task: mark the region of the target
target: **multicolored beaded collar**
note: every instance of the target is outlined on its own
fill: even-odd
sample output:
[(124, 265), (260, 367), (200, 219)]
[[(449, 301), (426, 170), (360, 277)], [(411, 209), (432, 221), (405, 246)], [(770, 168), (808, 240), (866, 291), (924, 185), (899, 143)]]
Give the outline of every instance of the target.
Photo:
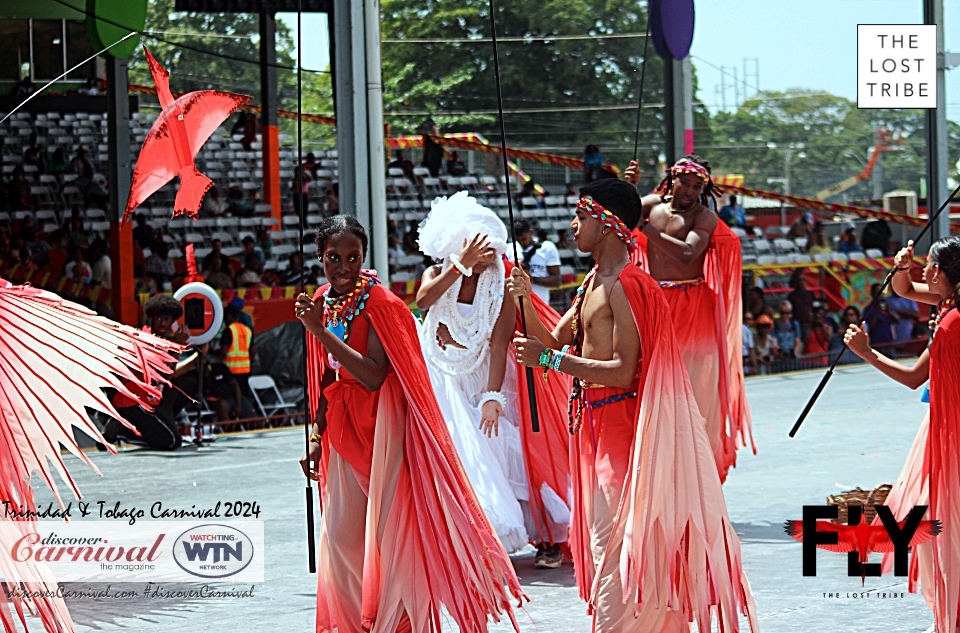
[(329, 297), (332, 286), (323, 293), (324, 307), (323, 313), (325, 326), (328, 330), (346, 343), (349, 341), (350, 327), (353, 319), (362, 312), (369, 297), (371, 289), (376, 285), (381, 284), (380, 280), (368, 271), (361, 271), (357, 284), (351, 292), (339, 297)]
[[(596, 265), (585, 277), (577, 291), (573, 304), (573, 317), (571, 321), (571, 327), (573, 334), (573, 342), (570, 349), (570, 353), (575, 356), (580, 356), (582, 351), (581, 313), (586, 289), (590, 284), (597, 271)], [(578, 377), (573, 377), (571, 394), (568, 401), (568, 429), (570, 434), (577, 434), (582, 424), (582, 418), (584, 410), (583, 389), (582, 381)]]
[(618, 217), (598, 203), (590, 196), (585, 196), (580, 198), (577, 204), (577, 209), (582, 210), (591, 217), (599, 221), (607, 227), (612, 229), (620, 239), (626, 243), (629, 252), (633, 252), (636, 248), (636, 241), (631, 231)]
[(933, 338), (936, 338), (940, 323), (949, 311), (956, 308), (956, 294), (954, 294), (941, 301), (938, 305), (938, 312), (933, 323)]

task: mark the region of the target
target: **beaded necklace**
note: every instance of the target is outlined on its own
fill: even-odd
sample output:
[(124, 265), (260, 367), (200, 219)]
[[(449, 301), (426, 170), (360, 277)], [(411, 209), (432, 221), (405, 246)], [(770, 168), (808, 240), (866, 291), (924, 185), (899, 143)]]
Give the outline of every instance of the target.
[(936, 338), (940, 323), (946, 316), (948, 312), (956, 307), (956, 291), (955, 293), (941, 301), (938, 305), (938, 312), (933, 324), (933, 338)]
[[(573, 343), (570, 349), (570, 355), (580, 356), (582, 350), (581, 329), (581, 312), (586, 290), (598, 270), (596, 265), (585, 277), (577, 292), (573, 305), (573, 317), (571, 323), (573, 334)], [(568, 403), (568, 429), (570, 434), (575, 434), (580, 430), (584, 405), (582, 397), (582, 382), (578, 377), (573, 377), (571, 394)]]
[(378, 278), (366, 271), (361, 271), (357, 284), (351, 292), (345, 295), (337, 297), (330, 297), (332, 286), (323, 293), (324, 307), (323, 315), (325, 327), (332, 333), (346, 343), (349, 341), (350, 329), (353, 320), (364, 308), (372, 287), (381, 283)]

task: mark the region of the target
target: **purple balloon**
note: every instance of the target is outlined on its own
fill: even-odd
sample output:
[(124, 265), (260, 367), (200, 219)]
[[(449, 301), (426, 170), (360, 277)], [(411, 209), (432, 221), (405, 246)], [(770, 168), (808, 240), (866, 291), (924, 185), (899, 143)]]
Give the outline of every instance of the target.
[(650, 22), (650, 32), (656, 52), (662, 58), (667, 57), (668, 53), (664, 39), (664, 31), (661, 19), (661, 6), (665, 0), (649, 0), (648, 5), (648, 19)]
[(681, 60), (688, 56), (693, 39), (695, 19), (694, 0), (662, 0), (659, 9), (660, 24), (665, 45), (669, 53), (674, 59)]

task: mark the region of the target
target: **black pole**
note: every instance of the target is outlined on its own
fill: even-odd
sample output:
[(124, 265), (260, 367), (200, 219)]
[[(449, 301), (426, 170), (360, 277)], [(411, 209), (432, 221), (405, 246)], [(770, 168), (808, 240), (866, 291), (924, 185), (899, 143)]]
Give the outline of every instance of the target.
[[(494, 0), (490, 0), (489, 4), (494, 64), (501, 144), (503, 167), (507, 190), (507, 203), (515, 264), (520, 265), (518, 254), (516, 235), (514, 229), (514, 220), (512, 202), (512, 193), (510, 185), (510, 175), (507, 154), (500, 75), (498, 57)], [(539, 423), (536, 400), (533, 368), (526, 367), (526, 376), (528, 397), (530, 405), (532, 432), (539, 432)], [(527, 338), (527, 328), (522, 296), (519, 303), (523, 335)]]
[[(845, 342), (834, 360), (789, 433), (789, 437), (794, 437), (829, 380), (842, 355), (849, 348)], [(960, 193), (959, 185), (942, 204), (934, 214), (929, 217), (927, 223), (914, 241), (915, 246), (933, 225), (936, 219), (944, 209), (948, 207), (951, 200)], [(865, 320), (865, 316), (874, 308), (890, 283), (897, 269), (893, 268), (887, 275), (881, 287), (863, 313), (864, 317), (858, 325), (862, 326)]]
[(644, 95), (644, 87), (648, 45), (650, 38), (650, 12), (648, 3), (647, 16), (647, 24), (644, 39), (644, 43), (643, 58), (641, 68), (641, 74), (635, 132), (635, 140), (633, 154), (633, 159), (638, 161), (638, 150), (640, 127), (642, 106)]
[[(302, 137), (302, 0), (298, 0), (297, 23), (298, 27), (297, 74), (297, 143), (298, 165), (296, 175), (294, 196), (299, 200), (299, 248), (301, 267), (299, 283), (301, 295), (306, 289), (304, 250), (304, 231), (307, 202), (302, 193), (303, 174)], [(314, 517), (314, 500), (309, 460), (308, 463), (306, 489), (306, 508), (309, 573), (316, 573), (316, 553)], [(310, 448), (311, 422), (309, 418), (310, 402), (307, 375), (307, 343), (306, 328), (301, 326), (304, 355), (303, 376), (304, 386), (304, 426), (306, 455), (309, 456)], [(320, 467), (319, 462), (316, 467)]]

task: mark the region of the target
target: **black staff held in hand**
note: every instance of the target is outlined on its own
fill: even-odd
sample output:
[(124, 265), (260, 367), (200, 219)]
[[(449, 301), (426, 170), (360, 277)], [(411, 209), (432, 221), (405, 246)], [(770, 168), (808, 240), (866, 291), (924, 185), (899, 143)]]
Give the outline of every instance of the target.
[[(507, 199), (509, 222), (513, 249), (514, 261), (519, 264), (517, 241), (514, 226), (514, 220), (510, 182), (510, 174), (507, 155), (502, 98), (502, 94), (498, 56), (494, 0), (490, 0), (489, 5), (495, 76), (503, 167), (508, 192)], [(533, 368), (525, 367), (526, 378), (533, 432), (539, 432), (539, 423), (536, 400)], [(527, 327), (522, 297), (519, 302), (523, 335), (527, 338)]]

